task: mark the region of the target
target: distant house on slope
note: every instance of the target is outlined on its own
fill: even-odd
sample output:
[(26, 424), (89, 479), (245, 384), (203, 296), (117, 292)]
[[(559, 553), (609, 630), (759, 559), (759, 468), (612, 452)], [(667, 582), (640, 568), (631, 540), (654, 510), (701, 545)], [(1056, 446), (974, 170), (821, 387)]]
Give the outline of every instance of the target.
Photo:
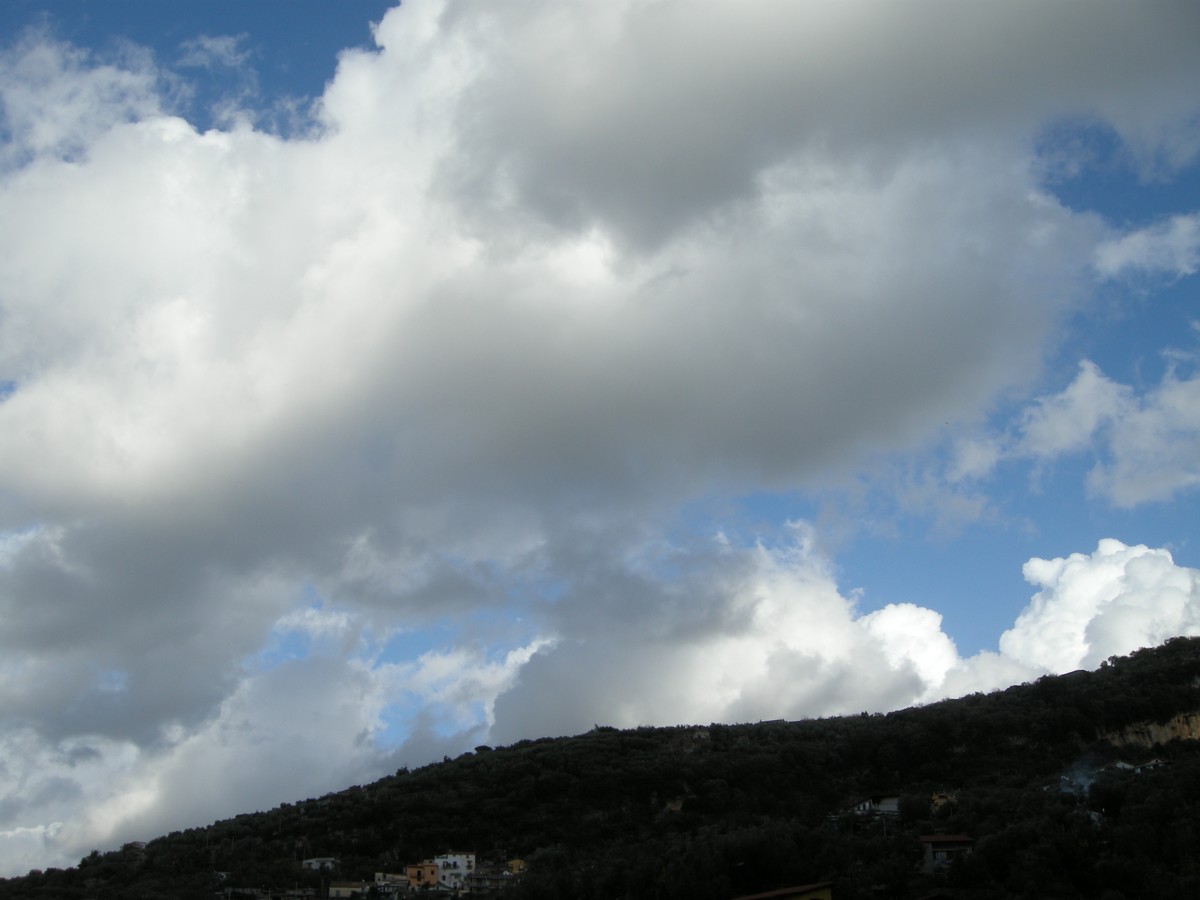
[(1148, 771), (1152, 771), (1165, 765), (1163, 760), (1156, 758), (1146, 762), (1135, 764), (1130, 764), (1120, 760), (1111, 767), (1123, 772), (1138, 775)]
[(894, 817), (899, 815), (899, 809), (900, 797), (893, 795), (886, 795), (882, 796), (874, 796), (864, 800), (854, 806), (852, 812), (859, 816), (881, 816)]
[(938, 834), (940, 835), (922, 835), (919, 839), (924, 849), (923, 872), (932, 873), (947, 866), (957, 857), (969, 853), (973, 846), (975, 840), (964, 835)]
[(307, 871), (332, 871), (338, 868), (339, 862), (338, 858), (328, 857), (317, 857), (313, 858), (304, 859), (301, 864), (302, 868)]
[(464, 892), (491, 895), (513, 888), (521, 879), (516, 876), (505, 866), (496, 864), (481, 864), (476, 867), (475, 871), (467, 875), (464, 885)]
[(408, 880), (405, 873), (396, 873), (376, 872), (374, 876), (374, 885), (376, 893), (381, 896), (387, 896), (408, 891)]

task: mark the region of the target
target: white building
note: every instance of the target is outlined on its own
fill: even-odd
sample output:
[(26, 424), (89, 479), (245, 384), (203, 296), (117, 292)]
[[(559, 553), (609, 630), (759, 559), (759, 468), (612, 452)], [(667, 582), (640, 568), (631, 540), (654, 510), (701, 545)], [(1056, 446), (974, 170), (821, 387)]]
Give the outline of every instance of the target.
[(327, 857), (316, 857), (302, 860), (302, 868), (307, 871), (332, 871), (338, 868), (339, 862), (337, 858)]
[(871, 816), (894, 817), (899, 815), (899, 796), (875, 796), (858, 803), (853, 809), (854, 814), (860, 816)]
[(455, 852), (451, 851), (434, 857), (433, 861), (438, 867), (439, 886), (446, 889), (460, 891), (466, 887), (466, 878), (475, 871), (475, 854), (466, 852)]

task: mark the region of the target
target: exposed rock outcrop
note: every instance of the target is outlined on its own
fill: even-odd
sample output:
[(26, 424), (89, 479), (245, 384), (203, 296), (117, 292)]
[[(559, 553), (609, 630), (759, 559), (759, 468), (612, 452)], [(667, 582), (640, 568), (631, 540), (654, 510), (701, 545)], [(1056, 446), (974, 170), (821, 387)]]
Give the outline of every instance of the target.
[(1174, 739), (1200, 740), (1200, 712), (1180, 713), (1165, 723), (1144, 722), (1115, 731), (1106, 733), (1102, 736), (1116, 746), (1138, 746), (1147, 748), (1167, 743)]

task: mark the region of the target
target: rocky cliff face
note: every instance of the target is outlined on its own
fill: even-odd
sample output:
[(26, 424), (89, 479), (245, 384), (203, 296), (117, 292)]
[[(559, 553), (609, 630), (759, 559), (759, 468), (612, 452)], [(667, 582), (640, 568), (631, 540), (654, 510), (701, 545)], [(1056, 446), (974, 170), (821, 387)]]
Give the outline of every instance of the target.
[(1200, 740), (1200, 712), (1180, 713), (1165, 723), (1139, 723), (1117, 731), (1104, 733), (1103, 737), (1118, 746), (1137, 746), (1149, 748), (1175, 739)]

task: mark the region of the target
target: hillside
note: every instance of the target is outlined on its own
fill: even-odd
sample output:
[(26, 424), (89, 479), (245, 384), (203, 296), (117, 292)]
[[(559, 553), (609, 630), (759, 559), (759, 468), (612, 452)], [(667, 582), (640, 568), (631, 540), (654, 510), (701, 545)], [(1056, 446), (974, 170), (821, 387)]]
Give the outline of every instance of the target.
[[(199, 898), (235, 885), (325, 890), (328, 879), (300, 872), (301, 858), (337, 857), (339, 879), (363, 880), (451, 849), (469, 849), (483, 859), (525, 858), (529, 873), (505, 895), (512, 898), (727, 898), (794, 884), (830, 879), (837, 899), (865, 897), (1014, 897), (1200, 897), (1200, 743), (1195, 740), (1200, 701), (1200, 639), (1179, 639), (1085, 671), (895, 713), (788, 722), (620, 730), (599, 727), (583, 735), (488, 748), (333, 794), (160, 837), (134, 852), (94, 853), (75, 867), (0, 881), (0, 898)], [(924, 871), (922, 835), (961, 835), (972, 850), (931, 872)], [(872, 797), (887, 814), (856, 814), (852, 808)]]

